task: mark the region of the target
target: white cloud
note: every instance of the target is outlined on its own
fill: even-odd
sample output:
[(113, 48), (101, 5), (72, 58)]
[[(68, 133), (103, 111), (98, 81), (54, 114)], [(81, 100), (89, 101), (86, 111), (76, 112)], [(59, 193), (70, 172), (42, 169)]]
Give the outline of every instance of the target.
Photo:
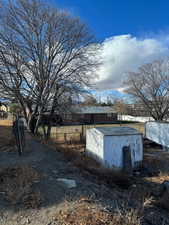
[(100, 68), (98, 72), (99, 78), (96, 83), (96, 87), (100, 89), (115, 89), (121, 91), (123, 90), (123, 82), (125, 78), (125, 73), (130, 71), (135, 70), (141, 65), (148, 62), (164, 57), (169, 56), (169, 50), (167, 46), (169, 43), (169, 36), (162, 37), (158, 38), (151, 38), (139, 39), (130, 35), (121, 35), (119, 36), (115, 36), (107, 39), (102, 43), (102, 47), (101, 56), (103, 59), (103, 64)]

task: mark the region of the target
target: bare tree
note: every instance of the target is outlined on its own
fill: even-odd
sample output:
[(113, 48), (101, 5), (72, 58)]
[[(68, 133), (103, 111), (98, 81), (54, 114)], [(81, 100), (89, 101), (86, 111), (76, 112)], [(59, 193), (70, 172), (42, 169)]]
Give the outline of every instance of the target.
[(169, 65), (168, 61), (163, 60), (155, 61), (152, 63), (146, 64), (140, 67), (137, 72), (130, 72), (128, 75), (128, 79), (125, 83), (127, 86), (126, 92), (131, 95), (140, 102), (149, 113), (154, 119), (159, 121), (168, 118), (169, 112)]
[(85, 96), (83, 103), (83, 105), (88, 106), (93, 106), (97, 105), (97, 100), (94, 95), (90, 94), (89, 94)]
[(45, 111), (50, 109), (51, 116), (59, 106), (61, 101), (65, 100), (64, 96), (79, 94), (89, 84), (92, 77), (92, 71), (98, 64), (95, 56), (98, 46), (86, 25), (80, 22), (79, 18), (75, 18), (66, 12), (50, 6), (38, 0), (17, 0), (4, 3), (0, 16), (0, 81), (1, 97), (9, 99), (16, 99), (21, 105), (27, 121), (30, 121), (32, 117), (38, 113), (38, 118), (35, 130), (37, 131), (38, 126), (41, 116)]
[(113, 108), (120, 114), (118, 115), (123, 115), (128, 114), (130, 110), (129, 109), (128, 104), (125, 103), (124, 100), (116, 98), (115, 100), (114, 98)]

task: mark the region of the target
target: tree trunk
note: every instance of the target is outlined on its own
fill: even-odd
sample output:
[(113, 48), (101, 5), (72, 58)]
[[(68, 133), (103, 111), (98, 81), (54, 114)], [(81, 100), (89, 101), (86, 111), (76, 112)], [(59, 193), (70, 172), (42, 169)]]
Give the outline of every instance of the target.
[(47, 140), (49, 140), (51, 135), (51, 129), (52, 125), (50, 120), (47, 128), (46, 139)]
[(38, 110), (38, 106), (37, 105), (35, 109), (33, 113), (33, 111), (29, 106), (28, 109), (29, 107), (28, 121), (28, 128), (32, 133), (33, 135), (34, 133), (34, 132), (36, 124), (36, 117), (35, 119)]
[(49, 121), (47, 129), (46, 140), (48, 140), (50, 138), (52, 125), (52, 121), (51, 121), (53, 117), (56, 106), (55, 108), (55, 103), (52, 107), (51, 111), (49, 115)]
[(24, 115), (25, 118), (27, 123), (28, 123), (28, 116), (26, 110), (26, 108), (24, 104), (22, 99), (19, 99), (19, 102), (23, 111)]
[(34, 130), (34, 134), (37, 134), (38, 132), (39, 125), (41, 118), (42, 114), (41, 116), (41, 112), (40, 112), (36, 121), (35, 129)]
[(43, 131), (43, 135), (46, 140), (47, 134), (46, 129), (44, 123), (42, 126)]

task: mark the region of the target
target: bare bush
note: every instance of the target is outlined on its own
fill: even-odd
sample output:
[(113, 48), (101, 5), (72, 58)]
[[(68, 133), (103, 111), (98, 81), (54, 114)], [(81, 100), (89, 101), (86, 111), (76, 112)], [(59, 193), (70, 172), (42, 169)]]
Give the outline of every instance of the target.
[(64, 224), (68, 225), (72, 224), (77, 225), (129, 225), (141, 225), (141, 218), (140, 214), (137, 210), (133, 210), (133, 209), (128, 210), (124, 208), (120, 210), (120, 209), (115, 213), (110, 213), (96, 205), (85, 202), (81, 202), (83, 203), (71, 203), (75, 206), (71, 207), (68, 207), (64, 210), (60, 211), (56, 216), (56, 221), (60, 223), (59, 224), (63, 225)]
[(159, 60), (152, 63), (146, 64), (142, 66), (135, 72), (130, 72), (128, 75), (127, 82), (126, 80), (125, 84), (127, 87), (126, 92), (131, 95), (143, 106), (145, 111), (149, 112), (149, 115), (153, 117), (156, 120), (164, 120), (168, 117), (169, 109), (169, 66), (168, 61)]

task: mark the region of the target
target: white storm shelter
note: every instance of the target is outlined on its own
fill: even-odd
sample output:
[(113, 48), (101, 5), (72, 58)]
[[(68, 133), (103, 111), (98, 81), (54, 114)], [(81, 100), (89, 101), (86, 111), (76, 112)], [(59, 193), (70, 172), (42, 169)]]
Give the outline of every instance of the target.
[(147, 122), (145, 126), (145, 134), (146, 138), (163, 146), (163, 149), (169, 151), (169, 122), (163, 122), (149, 121), (151, 122)]
[(137, 131), (136, 129), (128, 127), (99, 127), (95, 128), (89, 129), (86, 132), (86, 150), (87, 154), (91, 156), (101, 163), (104, 167), (111, 168), (123, 169), (124, 167), (124, 157), (123, 148), (127, 146), (128, 147), (130, 147), (130, 152), (131, 164), (132, 168), (138, 166), (143, 159), (143, 141), (142, 134)]

